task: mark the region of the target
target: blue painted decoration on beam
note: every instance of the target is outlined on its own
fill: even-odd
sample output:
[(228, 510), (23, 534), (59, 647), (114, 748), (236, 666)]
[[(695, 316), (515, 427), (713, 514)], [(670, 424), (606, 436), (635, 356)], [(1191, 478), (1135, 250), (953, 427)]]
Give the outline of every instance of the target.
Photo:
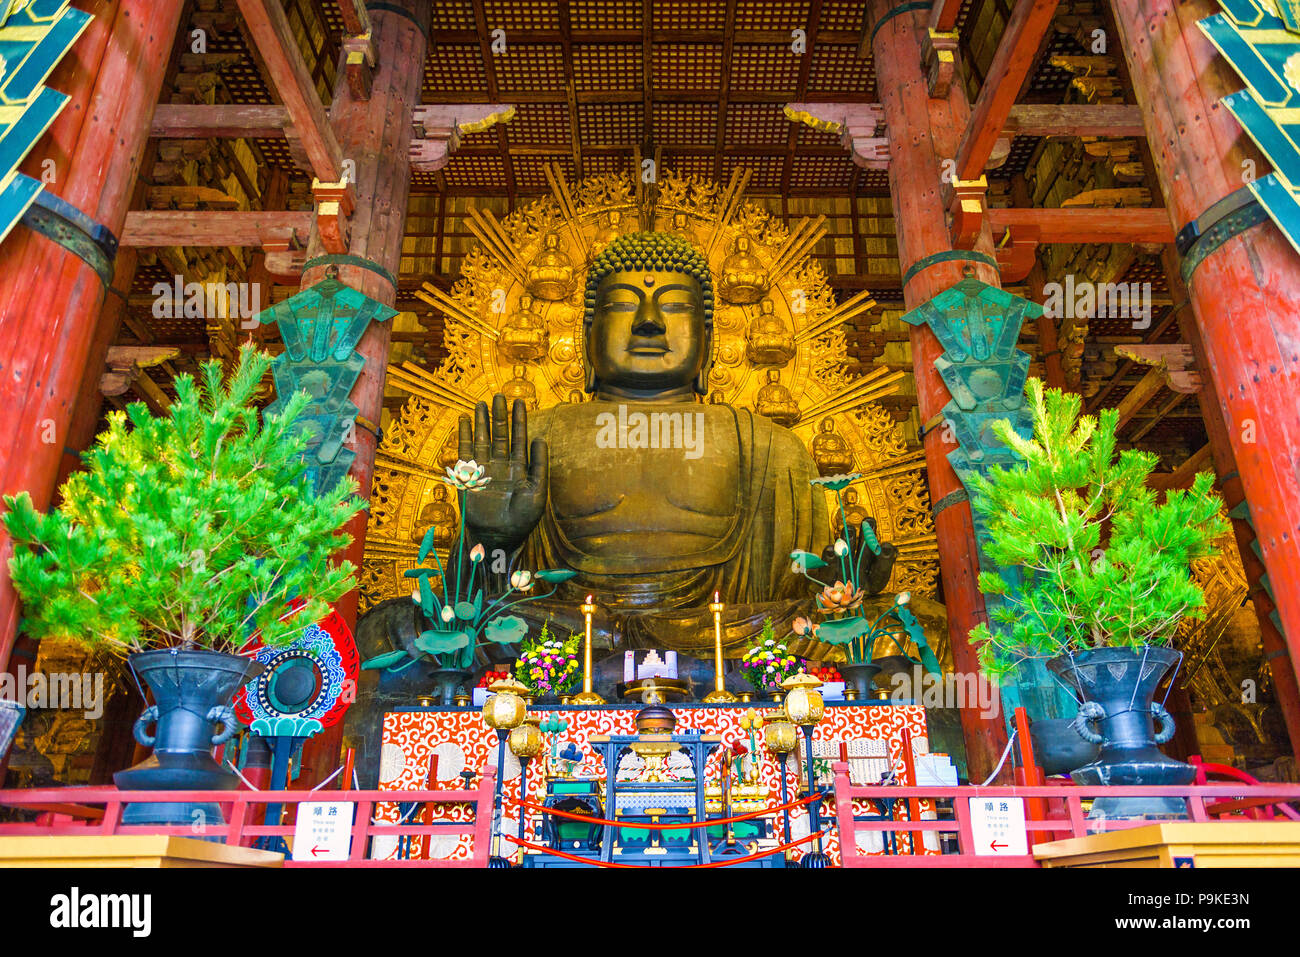
[(1286, 0), (1221, 0), (1222, 13), (1199, 21), (1200, 28), (1246, 84), (1246, 88), (1221, 100), (1264, 154), (1275, 172), (1247, 183), (1248, 188), (1295, 249), (1300, 252), (1300, 118), (1300, 4)]
[(44, 134), (70, 97), (43, 85), (50, 73), (76, 41), (93, 17), (62, 0), (4, 0), (0, 5), (0, 241), (4, 240), (44, 187), (40, 181), (17, 172), (17, 167)]
[(297, 424), (308, 433), (308, 470), (318, 490), (331, 488), (346, 475), (356, 454), (344, 446), (354, 428), (358, 409), (348, 398), (366, 361), (355, 350), (371, 321), (387, 321), (398, 312), (331, 277), (258, 314), (260, 323), (277, 323), (286, 349), (271, 366), (278, 396), (267, 410), (274, 413), (281, 410), (285, 398), (301, 388), (313, 398)]

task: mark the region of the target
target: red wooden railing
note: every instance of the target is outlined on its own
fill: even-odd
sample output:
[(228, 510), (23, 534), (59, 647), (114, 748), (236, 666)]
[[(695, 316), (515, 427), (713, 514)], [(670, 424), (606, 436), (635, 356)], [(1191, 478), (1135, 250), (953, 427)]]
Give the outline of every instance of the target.
[[(171, 835), (187, 837), (221, 837), (230, 846), (249, 846), (255, 838), (266, 836), (293, 837), (294, 825), (260, 825), (266, 804), (295, 805), (318, 802), (353, 802), (354, 808), (349, 859), (338, 861), (284, 861), (285, 867), (486, 867), (490, 851), (490, 836), (494, 803), (495, 769), (489, 766), (483, 769), (478, 787), (470, 790), (190, 791), (122, 791), (112, 788), (67, 788), (19, 790), (0, 790), (0, 805), (41, 811), (42, 823), (0, 823), (0, 835)], [(461, 860), (428, 859), (368, 860), (370, 837), (429, 836), (447, 834), (473, 834), (472, 856)], [(154, 803), (165, 801), (221, 804), (225, 825), (122, 825), (121, 810), (127, 803)], [(401, 825), (375, 823), (372, 818), (378, 805), (401, 802), (421, 804), (458, 804), (474, 806), (473, 821), (434, 820), (427, 823)]]
[[(834, 764), (835, 815), (839, 833), (840, 853), (844, 867), (1038, 867), (1033, 855), (976, 854), (969, 801), (975, 799), (1019, 798), (1025, 802), (1027, 843), (1031, 850), (1035, 839), (1054, 840), (1086, 836), (1091, 833), (1149, 825), (1152, 821), (1090, 820), (1085, 816), (1081, 801), (1101, 797), (1178, 797), (1186, 802), (1189, 820), (1199, 822), (1218, 820), (1247, 821), (1246, 811), (1261, 804), (1280, 805), (1300, 801), (1300, 784), (1220, 784), (1173, 787), (1104, 786), (1092, 787), (1073, 785), (993, 787), (885, 786), (853, 786), (849, 779), (847, 762)], [(868, 855), (859, 849), (856, 838), (858, 832), (956, 832), (959, 843), (959, 853), (936, 855)], [(936, 800), (951, 799), (955, 820), (860, 821), (855, 818), (853, 799), (911, 800), (917, 798)], [(1035, 815), (1035, 808), (1049, 809)]]

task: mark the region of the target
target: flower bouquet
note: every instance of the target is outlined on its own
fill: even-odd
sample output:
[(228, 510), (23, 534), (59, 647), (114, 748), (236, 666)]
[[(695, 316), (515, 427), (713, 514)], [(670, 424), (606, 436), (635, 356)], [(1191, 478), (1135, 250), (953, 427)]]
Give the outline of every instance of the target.
[(763, 631), (757, 643), (748, 649), (742, 657), (740, 667), (745, 678), (758, 691), (772, 691), (780, 687), (783, 681), (804, 670), (804, 661), (790, 653), (787, 643), (776, 638), (771, 618), (765, 620)]
[[(527, 624), (517, 616), (504, 613), (519, 603), (553, 595), (559, 584), (577, 575), (575, 571), (560, 569), (536, 571), (506, 569), (509, 585), (500, 596), (487, 596), (486, 552), (482, 543), (471, 546), (467, 557), (465, 535), (461, 535), (445, 570), (434, 547), (435, 526), (428, 528), (417, 554), (420, 566), (403, 573), (419, 582), (411, 597), (432, 627), (422, 631), (407, 648), (372, 657), (361, 666), (366, 669), (404, 670), (425, 656), (435, 656), (443, 669), (470, 669), (476, 649), (484, 643), (511, 644), (525, 637)], [(466, 498), (486, 487), (492, 480), (476, 462), (462, 460), (446, 470), (445, 482), (457, 490), (460, 514), (465, 514)], [(539, 595), (529, 595), (538, 579), (551, 584), (551, 590)], [(441, 586), (436, 593), (430, 580), (436, 576)], [(430, 557), (435, 564), (430, 568), (423, 565)]]
[(553, 638), (550, 634), (546, 623), (536, 639), (525, 639), (515, 669), (515, 679), (540, 696), (566, 693), (574, 688), (579, 670), (579, 651), (581, 639), (576, 635), (571, 635), (566, 639)]

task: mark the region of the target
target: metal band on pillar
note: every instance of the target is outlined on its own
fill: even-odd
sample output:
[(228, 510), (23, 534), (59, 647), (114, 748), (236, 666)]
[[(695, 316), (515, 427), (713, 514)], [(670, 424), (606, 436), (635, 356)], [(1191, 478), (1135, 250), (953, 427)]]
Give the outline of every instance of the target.
[(1268, 215), (1249, 187), (1241, 187), (1209, 207), (1201, 216), (1184, 226), (1175, 237), (1175, 245), (1183, 259), (1179, 270), (1184, 284), (1189, 284), (1196, 269), (1215, 251), (1233, 237), (1265, 221)]
[(75, 207), (51, 193), (42, 191), (34, 200), (20, 220), (23, 225), (61, 246), (88, 264), (95, 272), (107, 288), (111, 289), (119, 240), (108, 228), (96, 222)]
[(915, 0), (915, 2), (908, 2), (887, 11), (876, 23), (871, 34), (871, 42), (873, 42), (878, 31), (890, 20), (899, 15), (909, 12), (923, 10), (928, 10), (934, 5), (928, 0)]
[(950, 507), (961, 503), (969, 501), (969, 494), (966, 489), (962, 488), (954, 491), (946, 495), (937, 502), (933, 504), (931, 508), (932, 518), (936, 518), (941, 512)]
[(992, 256), (975, 251), (965, 250), (949, 250), (930, 255), (917, 260), (904, 273), (902, 284), (905, 287), (915, 275), (923, 270), (939, 263), (955, 261), (968, 261), (981, 263), (989, 266), (996, 271), (998, 267), (997, 260)]
[(399, 286), (397, 280), (389, 270), (372, 260), (349, 254), (324, 254), (312, 258), (304, 263), (304, 272), (314, 267), (328, 265), (345, 265), (367, 270), (379, 275), (395, 289)]

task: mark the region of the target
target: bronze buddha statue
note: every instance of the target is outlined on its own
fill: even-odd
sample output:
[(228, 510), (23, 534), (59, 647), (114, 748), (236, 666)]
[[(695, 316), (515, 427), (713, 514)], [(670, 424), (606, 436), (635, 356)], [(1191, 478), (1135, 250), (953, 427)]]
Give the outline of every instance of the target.
[(534, 413), (499, 394), (459, 422), (459, 456), (483, 464), (492, 483), (467, 497), (464, 526), (471, 541), (518, 555), (521, 568), (570, 568), (578, 573), (554, 598), (518, 606), (517, 614), (582, 627), (577, 604), (589, 593), (601, 609), (594, 624), (604, 643), (702, 652), (712, 647), (712, 617), (707, 608), (716, 591), (727, 606), (727, 646), (736, 655), (770, 616), (779, 629), (810, 608), (812, 590), (807, 580), (791, 572), (790, 553), (798, 548), (820, 555), (829, 542), (830, 527), (823, 490), (809, 484), (819, 473), (803, 442), (787, 429), (749, 410), (706, 400), (712, 351), (713, 283), (707, 263), (695, 246), (668, 233), (633, 233), (616, 238), (594, 261), (587, 278), (584, 321), (585, 403), (563, 403)]
[(456, 510), (447, 500), (447, 485), (439, 483), (434, 483), (431, 494), (431, 501), (423, 506), (411, 535), (411, 541), (420, 543), (431, 525), (435, 528), (433, 546), (440, 549), (448, 548), (456, 538), (458, 520)]
[(853, 470), (853, 454), (847, 442), (834, 430), (834, 417), (828, 416), (822, 419), (818, 432), (813, 439), (811, 449), (814, 460), (821, 475), (825, 476), (849, 473)]

